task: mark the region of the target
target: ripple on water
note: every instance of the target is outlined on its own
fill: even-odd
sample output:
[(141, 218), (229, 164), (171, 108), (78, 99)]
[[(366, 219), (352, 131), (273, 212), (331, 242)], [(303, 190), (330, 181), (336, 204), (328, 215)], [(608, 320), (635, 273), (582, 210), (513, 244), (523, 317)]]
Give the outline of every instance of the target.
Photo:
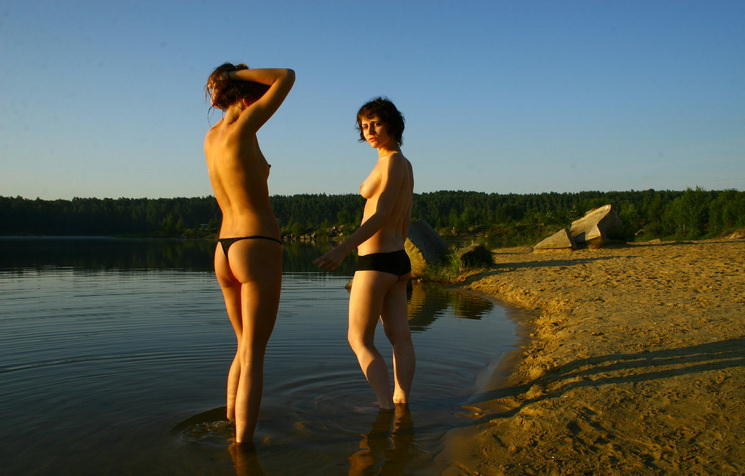
[[(109, 454), (112, 467), (127, 459), (130, 474), (148, 473), (173, 444), (177, 448), (166, 466), (209, 468), (215, 458), (227, 457), (224, 450), (235, 431), (225, 419), (224, 396), (225, 375), (236, 346), (214, 278), (207, 273), (174, 271), (85, 271), (53, 268), (0, 275), (0, 292), (5, 297), (0, 305), (0, 374), (4, 380), (0, 406), (10, 409), (1, 437), (10, 432), (8, 451), (29, 456), (39, 448), (51, 449), (62, 439), (70, 444), (47, 458), (66, 467), (77, 467), (71, 455)], [(408, 308), (418, 360), (408, 430), (395, 433), (396, 419), (378, 413), (371, 393), (346, 342), (347, 277), (289, 273), (285, 275), (278, 321), (267, 352), (264, 398), (256, 436), (264, 468), (270, 472), (290, 466), (296, 474), (345, 474), (351, 461), (381, 467), (392, 454), (423, 454), (437, 451), (442, 433), (459, 420), (453, 415), (472, 390), (478, 374), (512, 343), (512, 327), (501, 318), (499, 308), (437, 288), (414, 287)], [(375, 342), (390, 364), (390, 349), (379, 326)], [(104, 471), (110, 462), (88, 457)], [(139, 453), (142, 465), (130, 456)], [(126, 454), (115, 452), (121, 446)]]
[(171, 430), (171, 434), (184, 443), (197, 443), (211, 445), (222, 446), (234, 436), (234, 425), (225, 419), (226, 411), (226, 407), (218, 407), (192, 416), (176, 424)]

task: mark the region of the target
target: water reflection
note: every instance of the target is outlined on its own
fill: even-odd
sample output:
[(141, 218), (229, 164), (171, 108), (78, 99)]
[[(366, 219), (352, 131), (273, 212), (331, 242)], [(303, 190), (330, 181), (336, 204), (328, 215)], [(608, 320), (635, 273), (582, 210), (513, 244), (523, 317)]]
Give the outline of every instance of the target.
[(451, 307), (455, 317), (470, 319), (479, 319), (487, 314), (493, 309), (494, 305), (490, 300), (471, 294), (448, 289), (439, 285), (419, 282), (413, 282), (408, 294), (408, 307), (409, 325), (412, 332), (419, 332), (424, 331), (431, 326), (438, 317), (446, 314)]
[[(213, 241), (57, 239), (4, 240), (0, 245), (0, 360), (15, 370), (3, 373), (0, 411), (5, 410), (0, 439), (8, 443), (3, 451), (17, 456), (5, 470), (9, 474), (60, 474), (54, 468), (65, 467), (70, 474), (438, 474), (433, 456), (441, 448), (442, 434), (461, 421), (455, 411), (477, 387), (478, 374), (512, 344), (512, 328), (490, 301), (430, 283), (412, 283), (407, 308), (419, 359), (410, 412), (379, 414), (344, 338), (348, 297), (343, 285), (351, 275), (352, 260), (336, 277), (319, 272), (310, 263), (322, 250), (306, 244), (285, 245), (285, 274), (279, 320), (268, 351), (265, 393), (254, 452), (229, 446), (234, 430), (225, 419), (224, 396), (225, 371), (235, 345), (212, 272)], [(391, 355), (382, 330), (377, 335), (382, 353)], [(55, 387), (53, 396), (43, 389)]]
[(451, 293), (451, 297), (450, 302), (453, 308), (455, 316), (459, 318), (474, 319), (480, 319), (491, 311), (494, 306), (492, 302), (486, 299), (476, 298), (472, 295), (461, 293)]
[(409, 470), (410, 464), (419, 457), (423, 457), (425, 453), (418, 449), (414, 443), (415, 430), (411, 413), (408, 407), (400, 405), (392, 411), (380, 411), (371, 426), (370, 431), (363, 435), (359, 443), (359, 449), (349, 457), (349, 475), (354, 476), (374, 474), (394, 474), (398, 475), (411, 474)]
[[(0, 269), (40, 269), (46, 267), (67, 267), (83, 270), (177, 269), (191, 271), (212, 271), (215, 242), (208, 240), (137, 239), (97, 237), (0, 237)], [(493, 305), (490, 301), (459, 292), (450, 291), (438, 285), (413, 283), (408, 292), (408, 312), (411, 330), (415, 332), (425, 330), (452, 305), (456, 317), (477, 319), (491, 311)], [(285, 271), (300, 272), (320, 272), (311, 262), (323, 252), (317, 246), (304, 243), (285, 244), (283, 258)], [(351, 255), (334, 274), (341, 275), (350, 275), (354, 273), (355, 257)]]
[(211, 253), (214, 249), (214, 244), (205, 240), (131, 239), (80, 237), (61, 238), (22, 237), (16, 238), (2, 237), (0, 241), (0, 268), (39, 268), (51, 266), (93, 270), (126, 269), (178, 269), (194, 271), (211, 269), (212, 265)]
[[(322, 271), (311, 262), (328, 250), (312, 244), (302, 243), (292, 243), (284, 247), (285, 251), (284, 256), (284, 271), (290, 270), (296, 272), (320, 272)], [(331, 273), (335, 275), (344, 275), (348, 276), (353, 274), (356, 261), (356, 256), (352, 254), (345, 259), (337, 270)]]
[[(422, 414), (423, 422), (417, 428), (411, 411), (405, 407), (397, 407), (395, 412), (376, 412), (364, 399), (367, 389), (354, 367), (349, 371), (321, 372), (314, 363), (307, 369), (295, 362), (290, 370), (286, 370), (280, 387), (269, 386), (266, 390), (272, 404), (263, 407), (256, 440), (257, 447), (252, 450), (231, 446), (224, 454), (230, 456), (236, 474), (280, 474), (284, 472), (301, 474), (310, 459), (316, 467), (307, 474), (337, 474), (338, 463), (313, 454), (320, 448), (329, 454), (341, 453), (349, 465), (344, 469), (350, 475), (383, 474), (423, 474), (434, 468), (432, 441), (446, 429), (464, 395), (460, 388), (452, 397), (445, 397), (452, 382), (467, 366), (474, 365), (472, 356), (463, 356), (462, 344), (469, 341), (462, 329), (463, 320), (479, 320), (493, 309), (493, 304), (483, 298), (429, 283), (413, 282), (408, 294), (408, 309), (412, 331), (432, 339), (438, 332), (445, 335), (435, 338), (436, 349), (427, 349), (427, 343), (420, 340), (422, 361), (416, 383), (418, 398), (415, 407)], [(225, 419), (225, 408), (221, 407), (194, 415), (175, 426), (171, 433), (182, 442), (202, 448), (229, 448), (234, 429)], [(352, 356), (343, 340), (343, 329), (338, 342), (331, 341), (327, 330), (309, 340), (318, 340), (319, 349), (335, 349), (333, 355), (310, 355), (305, 358), (309, 361), (317, 360), (336, 369), (352, 363)], [(344, 328), (344, 319), (331, 324), (337, 328)], [(455, 326), (449, 331), (440, 328), (448, 322)], [(365, 431), (356, 441), (352, 439), (356, 431)], [(448, 382), (437, 376), (448, 375)], [(347, 446), (353, 440), (353, 449)]]
[(232, 460), (236, 476), (261, 476), (265, 474), (257, 452), (254, 448), (250, 448), (245, 446), (232, 444), (228, 447), (228, 451)]
[[(0, 269), (58, 267), (67, 267), (89, 270), (175, 269), (191, 271), (211, 271), (213, 267), (213, 259), (216, 243), (212, 240), (148, 239), (101, 237), (0, 237)], [(304, 243), (285, 243), (284, 248), (284, 271), (305, 272), (320, 272), (311, 262), (323, 252), (316, 246)], [(341, 275), (352, 274), (355, 262), (352, 255), (332, 274)]]
[(414, 282), (408, 295), (408, 301), (407, 310), (409, 321), (410, 330), (413, 332), (420, 332), (425, 330), (442, 314), (447, 310), (448, 306), (447, 292), (444, 288), (433, 286), (418, 282)]
[[(419, 466), (418, 460), (421, 459), (424, 464), (430, 459), (426, 452), (416, 447), (414, 425), (411, 412), (407, 406), (398, 406), (392, 411), (379, 411), (372, 423), (368, 432), (363, 434), (356, 450), (348, 458), (348, 476), (377, 475), (399, 475), (414, 474)], [(261, 461), (261, 451), (253, 447), (248, 447), (231, 444), (227, 450), (231, 458), (236, 476), (261, 475), (267, 474)]]

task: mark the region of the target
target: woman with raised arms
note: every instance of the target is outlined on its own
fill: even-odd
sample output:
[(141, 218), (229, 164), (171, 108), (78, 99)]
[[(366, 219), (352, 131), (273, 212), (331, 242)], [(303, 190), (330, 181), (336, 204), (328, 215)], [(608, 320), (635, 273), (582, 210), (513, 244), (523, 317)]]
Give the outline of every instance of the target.
[(235, 423), (235, 444), (251, 446), (258, 416), (263, 386), (263, 366), (266, 347), (274, 326), (279, 303), (282, 268), (282, 253), (280, 229), (270, 206), (267, 182), (270, 166), (259, 147), (257, 132), (281, 105), (293, 85), (295, 76), (291, 69), (249, 69), (246, 65), (225, 63), (214, 70), (207, 80), (206, 90), (212, 105), (224, 112), (224, 117), (206, 133), (204, 147), (209, 176), (222, 217), (214, 261), (216, 276), (222, 291), (228, 316), (237, 339), (237, 350), (229, 370), (227, 385), (227, 419)]
[[(374, 392), (380, 409), (389, 410), (396, 405), (408, 403), (415, 366), (415, 355), (408, 324), (406, 286), (411, 274), (411, 265), (404, 247), (411, 215), (413, 188), (413, 174), (411, 165), (401, 151), (404, 120), (402, 115), (390, 100), (379, 97), (362, 106), (357, 115), (357, 125), (361, 142), (366, 142), (377, 151), (377, 163), (360, 187), (361, 194), (366, 199), (361, 226), (343, 242), (313, 262), (325, 270), (334, 270), (355, 247), (358, 253), (358, 262), (350, 294), (348, 321), (348, 341), (355, 354), (364, 375)], [(378, 319), (382, 321), (385, 333), (393, 348), (394, 389), (391, 393), (386, 363), (372, 341)]]

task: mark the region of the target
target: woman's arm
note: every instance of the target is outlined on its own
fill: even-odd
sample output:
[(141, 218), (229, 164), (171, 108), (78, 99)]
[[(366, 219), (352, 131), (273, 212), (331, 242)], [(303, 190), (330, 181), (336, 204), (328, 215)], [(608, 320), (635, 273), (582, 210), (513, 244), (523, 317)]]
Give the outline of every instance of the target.
[(285, 99), (294, 84), (295, 72), (291, 69), (245, 69), (226, 73), (230, 79), (255, 82), (271, 86), (263, 95), (241, 114), (237, 122), (242, 122), (244, 126), (254, 131), (259, 129), (276, 111)]
[(377, 202), (375, 211), (359, 228), (340, 244), (324, 255), (316, 259), (313, 263), (324, 269), (331, 270), (336, 269), (348, 254), (382, 228), (394, 210), (396, 202), (399, 197), (401, 185), (404, 179), (405, 167), (404, 158), (396, 154), (384, 159), (381, 177), (381, 192)]

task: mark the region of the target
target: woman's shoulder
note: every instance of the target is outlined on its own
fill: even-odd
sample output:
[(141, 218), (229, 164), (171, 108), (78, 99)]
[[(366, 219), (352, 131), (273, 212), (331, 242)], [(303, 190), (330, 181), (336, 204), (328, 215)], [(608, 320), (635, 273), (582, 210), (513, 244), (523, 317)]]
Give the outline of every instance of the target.
[(380, 158), (381, 163), (386, 163), (394, 165), (397, 164), (404, 164), (408, 162), (405, 156), (399, 150), (390, 154), (384, 156)]
[(219, 131), (220, 130), (223, 123), (223, 119), (220, 119), (220, 120), (209, 128), (205, 134), (205, 139), (207, 139), (215, 136)]
[(399, 169), (403, 170), (408, 169), (411, 167), (410, 163), (406, 157), (399, 151), (381, 158), (380, 163), (385, 167), (383, 168), (390, 170)]
[(222, 118), (219, 122), (212, 126), (205, 134), (205, 143), (214, 142), (219, 143), (237, 141), (243, 141), (252, 136), (255, 137), (255, 134), (246, 134), (245, 128), (237, 127), (235, 123), (235, 120), (231, 121), (230, 118)]

